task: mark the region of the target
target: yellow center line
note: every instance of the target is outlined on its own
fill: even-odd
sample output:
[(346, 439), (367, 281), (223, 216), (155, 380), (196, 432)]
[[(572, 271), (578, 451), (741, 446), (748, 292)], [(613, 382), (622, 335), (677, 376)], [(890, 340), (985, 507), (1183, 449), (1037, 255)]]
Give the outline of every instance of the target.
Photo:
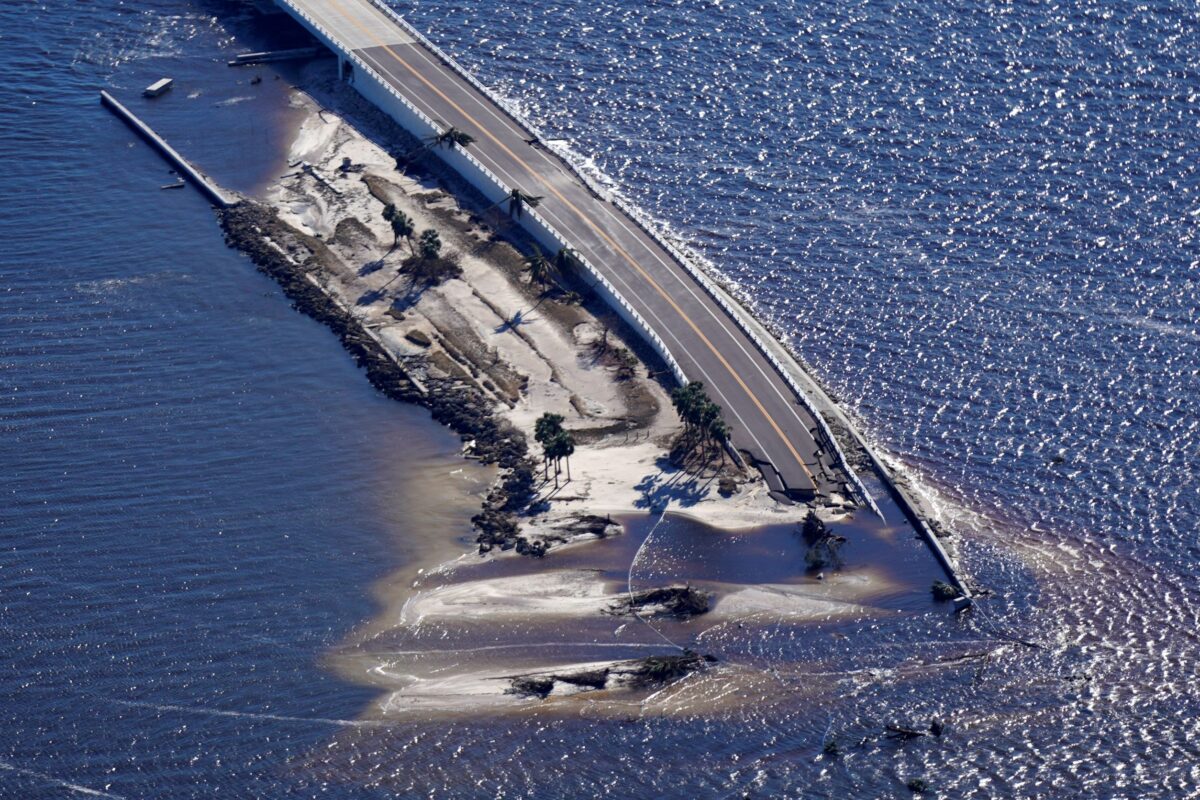
[(816, 480), (789, 438), (738, 373), (699, 327), (645, 269), (623, 248), (602, 229), (569, 200), (548, 180), (540, 174), (479, 122), (400, 56), (373, 31), (366, 28), (336, 0), (328, 1), (340, 10), (343, 17), (367, 36), (374, 40), (399, 63), (450, 106), (475, 125), (477, 129), (525, 169), (533, 177), (627, 261), (683, 319), (727, 370), (766, 419), (796, 460), (816, 489)]

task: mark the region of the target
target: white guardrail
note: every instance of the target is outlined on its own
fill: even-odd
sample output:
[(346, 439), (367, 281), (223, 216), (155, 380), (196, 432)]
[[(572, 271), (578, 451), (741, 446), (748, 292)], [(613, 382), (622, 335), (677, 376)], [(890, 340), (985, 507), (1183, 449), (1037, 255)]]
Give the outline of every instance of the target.
[[(667, 251), (731, 318), (767, 359), (816, 422), (825, 445), (832, 450), (846, 472), (856, 493), (882, 519), (882, 512), (851, 466), (824, 418), (784, 365), (748, 323), (746, 310), (730, 302), (727, 296), (696, 263), (663, 237), (643, 213), (600, 187), (563, 152), (554, 147), (553, 152), (594, 195), (610, 202), (635, 222), (644, 233)], [(531, 207), (525, 211), (544, 231), (564, 248), (569, 249), (591, 276), (641, 331), (668, 366), (679, 383), (686, 386), (689, 380), (663, 340), (603, 274), (571, 246), (570, 242)], [(378, 8), (458, 75), (508, 114), (537, 140), (546, 142), (539, 130), (504, 98), (482, 84), (469, 72), (381, 0), (369, 0)], [(440, 133), (441, 128), (359, 57), (351, 52), (342, 51), (342, 55), (375, 81), (428, 127), (430, 135)], [(467, 161), (507, 196), (511, 189), (466, 149), (451, 142), (450, 148)], [(290, 8), (332, 44), (337, 41), (328, 30), (290, 0), (277, 0)]]
[[(532, 208), (527, 208), (525, 213), (531, 216), (560, 246), (571, 250), (573, 256), (633, 320), (666, 362), (675, 378), (683, 385), (688, 382), (682, 369), (663, 341), (648, 323), (608, 280), (585, 258), (573, 249), (568, 241), (552, 226)], [(431, 134), (440, 133), (442, 129), (434, 120), (420, 110), (386, 81), (377, 72), (354, 53), (344, 52), (342, 56), (371, 77), (427, 126)], [(505, 195), (509, 194), (511, 189), (466, 149), (451, 142), (450, 147), (467, 160)], [(288, 0), (280, 0), (331, 43), (337, 41), (328, 30), (303, 10)], [(417, 32), (388, 8), (389, 15), (400, 21), (408, 31)], [(440, 59), (446, 57), (430, 45)], [(422, 44), (427, 42), (421, 36)], [(456, 65), (456, 70), (463, 70)]]

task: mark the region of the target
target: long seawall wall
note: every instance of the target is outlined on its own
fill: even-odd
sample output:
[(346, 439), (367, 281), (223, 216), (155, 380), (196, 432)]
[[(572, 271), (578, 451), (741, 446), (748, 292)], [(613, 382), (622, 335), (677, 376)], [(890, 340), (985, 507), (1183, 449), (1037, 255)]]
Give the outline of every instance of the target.
[(228, 194), (197, 169), (152, 129), (106, 91), (102, 90), (100, 94), (102, 103), (164, 156), (169, 163), (196, 186), (219, 208), (227, 208), (239, 203), (239, 198)]

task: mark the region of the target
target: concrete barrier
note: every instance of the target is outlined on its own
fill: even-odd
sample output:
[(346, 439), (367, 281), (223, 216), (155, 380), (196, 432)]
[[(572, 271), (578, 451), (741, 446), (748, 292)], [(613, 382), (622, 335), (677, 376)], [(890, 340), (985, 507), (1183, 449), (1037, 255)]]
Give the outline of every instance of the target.
[(177, 171), (200, 189), (213, 204), (221, 208), (228, 208), (241, 201), (237, 197), (228, 194), (209, 178), (197, 169), (155, 132), (105, 90), (100, 93), (102, 104), (114, 113), (157, 150)]

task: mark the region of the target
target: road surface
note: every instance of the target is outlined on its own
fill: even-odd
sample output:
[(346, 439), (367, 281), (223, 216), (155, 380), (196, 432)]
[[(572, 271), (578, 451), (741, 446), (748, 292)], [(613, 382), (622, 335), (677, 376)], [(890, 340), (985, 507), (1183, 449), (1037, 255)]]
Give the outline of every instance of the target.
[(319, 23), (346, 53), (353, 53), (427, 116), (474, 136), (469, 151), (508, 186), (543, 198), (536, 210), (583, 256), (595, 265), (662, 338), (690, 381), (702, 381), (733, 430), (733, 445), (751, 456), (772, 489), (801, 498), (842, 488), (846, 478), (831, 454), (823, 453), (814, 438), (816, 423), (766, 357), (682, 265), (620, 209), (593, 194), (556, 155), (537, 145), (530, 132), (368, 0), (279, 0), (279, 5), (292, 13), (297, 7)]

